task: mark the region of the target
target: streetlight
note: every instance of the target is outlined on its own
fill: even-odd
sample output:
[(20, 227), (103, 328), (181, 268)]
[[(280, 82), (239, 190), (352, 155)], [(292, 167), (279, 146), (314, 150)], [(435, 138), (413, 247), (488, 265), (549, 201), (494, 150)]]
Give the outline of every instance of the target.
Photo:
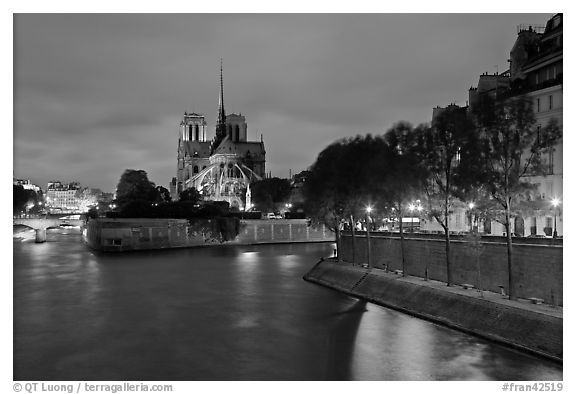
[(369, 216), (373, 209), (369, 204), (366, 208), (366, 229), (367, 249), (367, 264), (369, 269), (371, 266), (371, 261), (370, 263), (371, 258), (370, 235), (369, 221), (370, 217)]
[(468, 205), (470, 212), (470, 233), (474, 232), (473, 231), (473, 219), (472, 210), (475, 206), (474, 202), (470, 202)]
[(553, 238), (557, 238), (557, 224), (556, 220), (557, 214), (557, 208), (560, 203), (559, 199), (555, 198), (552, 200), (552, 204), (554, 207), (554, 225)]

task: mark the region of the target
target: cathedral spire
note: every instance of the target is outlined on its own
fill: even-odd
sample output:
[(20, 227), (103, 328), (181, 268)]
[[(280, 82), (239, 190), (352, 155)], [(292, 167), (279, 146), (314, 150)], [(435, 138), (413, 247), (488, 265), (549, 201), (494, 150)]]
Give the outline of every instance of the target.
[(223, 64), (222, 59), (221, 57), (220, 78), (220, 86), (219, 101), (218, 122), (220, 124), (225, 124), (226, 118), (224, 106), (224, 99), (223, 78)]
[(212, 143), (211, 148), (211, 153), (213, 153), (218, 147), (226, 135), (226, 116), (224, 108), (224, 103), (223, 74), (222, 59), (221, 57), (220, 78), (220, 84), (219, 103), (218, 118), (216, 126), (216, 134)]

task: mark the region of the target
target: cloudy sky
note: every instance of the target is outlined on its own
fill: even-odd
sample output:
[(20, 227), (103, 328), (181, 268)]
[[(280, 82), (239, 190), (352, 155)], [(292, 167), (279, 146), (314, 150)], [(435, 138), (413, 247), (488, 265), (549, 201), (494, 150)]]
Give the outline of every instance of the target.
[(166, 186), (175, 174), (178, 125), (185, 111), (205, 113), (212, 139), (217, 114), (220, 58), (224, 61), (225, 111), (246, 115), (249, 140), (259, 140), (262, 133), (267, 150), (267, 169), (281, 178), (308, 168), (325, 146), (337, 139), (358, 134), (380, 134), (402, 119), (415, 124), (430, 121), (433, 106), (466, 103), (468, 88), (477, 83), (479, 74), (505, 70), (518, 24), (544, 24), (552, 14), (404, 14), (115, 14), (16, 14), (14, 20), (14, 177), (30, 179), (44, 188), (49, 180), (74, 181), (112, 193), (124, 169), (144, 169), (154, 183)]

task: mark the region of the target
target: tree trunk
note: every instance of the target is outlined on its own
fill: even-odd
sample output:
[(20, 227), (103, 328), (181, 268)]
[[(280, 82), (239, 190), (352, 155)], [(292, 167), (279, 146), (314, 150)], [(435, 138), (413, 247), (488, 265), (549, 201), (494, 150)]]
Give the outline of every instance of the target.
[(449, 220), (448, 213), (449, 215), (448, 202), (448, 197), (446, 194), (445, 203), (444, 221), (445, 241), (446, 260), (447, 280), (447, 286), (452, 286), (451, 260), (450, 254), (451, 246), (450, 241), (449, 224)]
[(513, 274), (512, 253), (513, 255), (512, 246), (512, 236), (511, 232), (510, 211), (510, 205), (507, 200), (505, 211), (506, 218), (505, 223), (507, 239), (506, 238), (507, 246), (507, 257), (508, 279), (508, 291), (510, 300), (516, 300), (516, 293), (514, 287)]
[(402, 268), (403, 276), (406, 276), (406, 272), (405, 255), (405, 246), (404, 241), (403, 226), (402, 215), (399, 215), (399, 228), (400, 232), (401, 248), (401, 252)]
[(452, 284), (451, 264), (450, 253), (451, 247), (450, 240), (450, 236), (448, 227), (446, 227), (445, 230), (445, 244), (446, 258), (447, 280), (447, 286), (451, 286)]
[(341, 251), (340, 247), (341, 241), (341, 235), (339, 225), (336, 225), (335, 231), (336, 235), (336, 240), (337, 258), (337, 262), (341, 263)]
[(356, 241), (355, 224), (353, 215), (350, 215), (350, 221), (352, 237), (352, 264), (355, 264), (356, 262)]

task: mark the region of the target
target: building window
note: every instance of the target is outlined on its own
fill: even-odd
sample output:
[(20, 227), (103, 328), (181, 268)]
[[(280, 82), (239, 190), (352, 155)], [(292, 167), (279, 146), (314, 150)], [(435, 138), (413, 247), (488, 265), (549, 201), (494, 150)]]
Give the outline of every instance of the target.
[(536, 102), (537, 106), (537, 112), (540, 112), (540, 98), (537, 98)]
[(240, 130), (239, 132), (239, 127), (237, 124), (235, 127), (235, 141), (239, 141), (239, 136)]
[(539, 74), (540, 73), (536, 72), (535, 77), (535, 84), (538, 85), (539, 83)]
[(196, 164), (193, 168), (193, 173), (196, 174), (199, 172), (199, 168)]
[(198, 141), (199, 141), (200, 137), (199, 139), (199, 126), (197, 125), (195, 125), (195, 140)]
[(549, 95), (549, 110), (552, 110), (553, 108), (553, 95)]
[(553, 68), (553, 79), (556, 79), (557, 75), (557, 68), (555, 65)]

